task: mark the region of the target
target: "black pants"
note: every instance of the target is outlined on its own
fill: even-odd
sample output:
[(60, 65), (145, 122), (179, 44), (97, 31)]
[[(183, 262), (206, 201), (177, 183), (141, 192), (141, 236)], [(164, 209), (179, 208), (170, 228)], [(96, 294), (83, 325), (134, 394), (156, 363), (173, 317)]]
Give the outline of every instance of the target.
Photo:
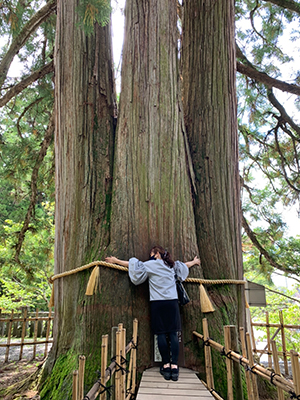
[(177, 365), (178, 363), (179, 347), (179, 343), (178, 336), (177, 332), (166, 333), (159, 334), (157, 335), (158, 341), (158, 346), (162, 359), (162, 363), (165, 364), (171, 363)]

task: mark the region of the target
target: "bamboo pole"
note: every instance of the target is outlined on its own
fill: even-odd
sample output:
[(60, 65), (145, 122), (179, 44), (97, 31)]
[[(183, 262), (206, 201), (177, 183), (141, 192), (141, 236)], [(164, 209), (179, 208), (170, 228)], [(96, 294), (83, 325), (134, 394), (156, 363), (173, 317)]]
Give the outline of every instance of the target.
[[(205, 362), (206, 373), (207, 385), (209, 389), (209, 390), (214, 389), (214, 383), (212, 366), (211, 351), (210, 346), (204, 346)], [(203, 325), (203, 330), (204, 342), (209, 339), (208, 323), (206, 318), (202, 319)]]
[(84, 381), (85, 365), (85, 361), (86, 359), (84, 355), (80, 355), (79, 357), (79, 361), (78, 380), (78, 400), (82, 400), (84, 397)]
[[(37, 308), (36, 311), (34, 325), (34, 340), (33, 338), (34, 342), (38, 342), (37, 341), (37, 336), (38, 320), (38, 314), (39, 312)], [(33, 353), (32, 360), (34, 360), (36, 356), (36, 343), (35, 343), (33, 349)]]
[[(246, 336), (246, 341), (248, 353), (249, 361), (249, 365), (251, 369), (254, 367), (254, 362), (252, 349), (251, 344), (250, 335), (247, 331)], [(254, 373), (251, 373), (251, 379), (252, 383), (253, 393), (254, 400), (258, 400), (259, 399), (259, 395), (258, 390), (257, 381), (256, 377)]]
[(271, 349), (270, 329), (269, 322), (269, 314), (267, 310), (266, 315), (266, 324), (267, 338), (268, 360), (268, 364), (269, 368), (272, 368), (272, 364)]
[[(273, 379), (273, 384), (279, 387), (288, 392), (293, 391), (294, 387), (293, 383), (287, 380), (280, 376), (276, 375)], [(254, 372), (261, 376), (265, 379), (271, 381), (272, 372), (259, 365), (255, 364), (253, 368), (253, 372)], [(236, 353), (232, 351), (231, 356), (234, 361), (242, 363), (246, 366), (250, 366), (249, 360)], [(210, 346), (222, 353), (224, 349), (222, 345), (210, 339), (209, 342)], [(203, 340), (203, 335), (193, 330), (193, 334)]]
[[(271, 342), (272, 350), (273, 357), (274, 371), (276, 374), (281, 375), (279, 363), (278, 353), (277, 350), (276, 343), (273, 339)], [(284, 394), (282, 389), (277, 387), (278, 399), (279, 400), (284, 400)]]
[(201, 383), (208, 389), (215, 399), (220, 400), (225, 400), (219, 395), (218, 394), (214, 389), (209, 390), (211, 389), (208, 388), (208, 385), (206, 384), (207, 383), (201, 380)]
[[(225, 362), (226, 360), (227, 378), (227, 399), (229, 400), (233, 400), (233, 396), (232, 377), (232, 361), (227, 356)], [(228, 354), (230, 350), (231, 345), (230, 326), (224, 326), (224, 335), (225, 349), (225, 353)]]
[(14, 311), (12, 310), (9, 322), (8, 329), (8, 333), (6, 346), (7, 346), (6, 350), (5, 359), (5, 363), (8, 362), (9, 352), (10, 348), (11, 334), (12, 326)]
[(281, 335), (282, 343), (283, 357), (285, 372), (286, 376), (287, 375), (289, 374), (288, 367), (287, 357), (286, 344), (285, 334), (284, 327), (284, 323), (282, 309), (281, 311), (280, 309), (279, 314), (281, 329)]
[(46, 336), (45, 351), (44, 358), (46, 358), (48, 353), (48, 344), (50, 331), (51, 315), (52, 311), (50, 306), (49, 308), (49, 312), (48, 316), (46, 332)]
[[(108, 335), (104, 335), (102, 336), (101, 363), (101, 381), (102, 385), (106, 385), (105, 379), (105, 375), (107, 366), (107, 362), (108, 346)], [(100, 394), (100, 400), (105, 400), (106, 398), (106, 393), (104, 390), (103, 393)]]
[(291, 355), (292, 371), (293, 379), (295, 390), (296, 396), (300, 395), (300, 369), (298, 357), (298, 353), (293, 350), (290, 351)]
[(137, 341), (138, 335), (137, 337), (138, 331), (138, 320), (136, 319), (134, 319), (133, 324), (133, 349), (131, 350), (133, 354), (133, 358), (132, 375), (132, 380), (131, 391), (134, 395), (136, 388), (136, 378), (137, 370), (136, 366), (137, 354)]
[(26, 307), (23, 311), (23, 321), (22, 325), (21, 342), (20, 349), (19, 360), (21, 360), (22, 359), (24, 343), (26, 331), (27, 308)]
[(78, 400), (78, 370), (74, 370), (73, 373), (73, 378), (72, 395), (72, 400)]
[(251, 315), (250, 313), (251, 329), (251, 334), (252, 344), (252, 348), (255, 354), (257, 353), (256, 345), (255, 341), (254, 330), (253, 328), (254, 324), (252, 321)]
[[(235, 395), (239, 400), (243, 400), (244, 398), (242, 381), (241, 374), (240, 364), (235, 362), (232, 363), (233, 371), (234, 383)], [(230, 342), (231, 344), (230, 349), (234, 351), (235, 352), (239, 353), (238, 341), (237, 334), (236, 326), (232, 325), (231, 327), (230, 325)]]
[[(121, 364), (126, 370), (126, 329), (124, 328), (122, 328), (121, 333), (122, 333), (121, 338)], [(122, 368), (121, 373), (121, 399), (124, 400), (125, 400), (126, 396), (126, 373), (125, 373)]]
[[(117, 366), (115, 374), (115, 400), (121, 400), (120, 392), (121, 386), (120, 388), (121, 382), (121, 375), (120, 377), (121, 372), (120, 368)], [(121, 347), (121, 339), (122, 341), (121, 334), (122, 336), (121, 331), (118, 330), (116, 333), (116, 364), (120, 365), (121, 364), (120, 359), (121, 359), (120, 355)]]
[[(246, 382), (247, 388), (248, 400), (255, 400), (253, 396), (253, 391), (251, 383), (251, 379), (250, 375), (251, 373), (247, 368), (245, 371)], [(242, 350), (242, 354), (247, 360), (248, 358), (245, 336), (244, 328), (242, 327), (240, 327), (240, 337)]]

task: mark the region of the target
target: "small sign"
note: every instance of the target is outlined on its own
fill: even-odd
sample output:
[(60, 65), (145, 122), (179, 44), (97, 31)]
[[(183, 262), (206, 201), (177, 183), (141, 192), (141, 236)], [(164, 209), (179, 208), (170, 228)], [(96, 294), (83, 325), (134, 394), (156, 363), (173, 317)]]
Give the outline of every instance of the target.
[(249, 306), (260, 307), (265, 307), (266, 305), (265, 287), (262, 285), (248, 281), (246, 281), (245, 290), (247, 302), (248, 302)]

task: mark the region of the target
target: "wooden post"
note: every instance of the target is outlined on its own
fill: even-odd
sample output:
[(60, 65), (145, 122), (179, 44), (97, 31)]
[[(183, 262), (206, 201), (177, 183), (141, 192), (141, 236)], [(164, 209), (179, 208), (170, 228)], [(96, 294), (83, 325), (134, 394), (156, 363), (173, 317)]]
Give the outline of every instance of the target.
[(78, 370), (74, 370), (73, 373), (73, 379), (72, 396), (72, 400), (78, 400)]
[(121, 375), (121, 371), (119, 367), (117, 366), (122, 364), (121, 363), (120, 359), (122, 358), (120, 357), (121, 343), (121, 335), (122, 335), (121, 331), (118, 330), (116, 333), (116, 362), (118, 365), (116, 365), (115, 378), (115, 400), (121, 400), (120, 393)]
[(36, 348), (37, 336), (38, 320), (38, 314), (39, 312), (37, 308), (36, 311), (36, 312), (34, 324), (34, 340), (33, 338), (34, 342), (33, 353), (32, 360), (34, 360), (36, 356)]
[(79, 357), (79, 361), (78, 380), (78, 400), (82, 400), (84, 397), (84, 382), (85, 364), (85, 359), (86, 359), (84, 355), (80, 355)]
[(267, 310), (266, 315), (266, 324), (267, 340), (267, 344), (268, 360), (268, 364), (269, 368), (272, 368), (272, 364), (271, 347), (270, 331), (269, 320), (269, 314)]
[(131, 393), (134, 394), (136, 389), (136, 366), (137, 352), (137, 348), (138, 328), (138, 320), (136, 319), (134, 319), (133, 324), (133, 344), (134, 346), (132, 350), (131, 350), (133, 355), (132, 370), (132, 376)]
[(52, 310), (51, 312), (51, 307), (49, 307), (49, 312), (48, 316), (46, 332), (46, 336), (45, 351), (44, 358), (46, 358), (48, 353), (48, 343), (50, 330), (51, 316)]
[(287, 357), (286, 342), (284, 329), (284, 325), (283, 314), (281, 310), (280, 309), (279, 314), (281, 329), (282, 346), (283, 354), (283, 359), (284, 363), (285, 373), (287, 375), (289, 374), (288, 367)]
[[(209, 389), (209, 390), (214, 389), (214, 383), (212, 365), (211, 353), (211, 349), (210, 346), (205, 345), (204, 347), (205, 361), (206, 377), (207, 381), (207, 385)], [(206, 318), (202, 319), (203, 325), (203, 330), (204, 342), (209, 339), (208, 323)]]
[[(101, 356), (101, 381), (102, 385), (106, 385), (105, 379), (105, 375), (107, 366), (107, 362), (108, 346), (108, 335), (103, 335), (102, 337)], [(105, 400), (106, 398), (106, 391), (102, 391), (104, 392), (100, 394), (100, 400)]]
[[(124, 327), (121, 332), (122, 333), (121, 338), (121, 363), (122, 367), (126, 369), (126, 345), (126, 330)], [(126, 374), (122, 369), (121, 374), (121, 399), (124, 400), (125, 400), (126, 396)]]
[(291, 358), (292, 370), (293, 380), (296, 396), (300, 395), (300, 369), (298, 357), (298, 353), (293, 350), (291, 350), (290, 355), (291, 353)]
[[(250, 317), (251, 325), (251, 329), (252, 345), (252, 352), (253, 350), (256, 355), (257, 352), (255, 340), (254, 331), (252, 321), (251, 314)], [(248, 350), (249, 352), (249, 349)]]
[[(248, 353), (249, 361), (250, 368), (252, 368), (254, 366), (254, 362), (252, 349), (251, 344), (250, 334), (247, 331), (246, 336), (246, 341)], [(253, 396), (254, 400), (259, 400), (258, 388), (257, 383), (256, 376), (255, 374), (251, 372), (251, 377), (253, 392)]]
[[(233, 396), (232, 377), (232, 362), (227, 356), (226, 358), (227, 378), (227, 399), (229, 400), (233, 400)], [(230, 326), (224, 326), (224, 333), (225, 349), (225, 353), (228, 354), (230, 350), (231, 342)]]
[(22, 358), (23, 353), (24, 341), (26, 333), (26, 329), (27, 315), (27, 308), (24, 308), (23, 313), (22, 331), (21, 336), (21, 342), (20, 349), (19, 360), (23, 359)]
[(10, 347), (11, 335), (12, 325), (13, 321), (14, 311), (12, 311), (11, 314), (8, 326), (8, 330), (7, 341), (6, 345), (7, 345), (5, 357), (5, 362), (8, 362), (9, 353)]
[[(273, 357), (274, 371), (276, 374), (281, 375), (281, 371), (280, 370), (278, 354), (277, 350), (276, 343), (273, 339), (271, 342), (272, 350)], [(278, 387), (277, 386), (278, 400), (284, 400), (284, 393), (282, 389)]]
[[(246, 381), (247, 388), (248, 400), (254, 400), (253, 397), (253, 391), (251, 383), (251, 378), (250, 376), (251, 372), (247, 369), (245, 369), (245, 373)], [(240, 327), (240, 337), (242, 350), (242, 354), (244, 358), (248, 359), (245, 336), (244, 328), (242, 327)]]
[[(232, 365), (233, 368), (234, 384), (236, 398), (240, 399), (238, 400), (243, 400), (244, 397), (243, 392), (242, 380), (241, 373), (240, 364), (236, 362), (233, 362)], [(237, 332), (236, 326), (232, 325), (230, 327), (230, 335), (231, 337), (230, 344), (231, 342), (230, 349), (237, 353), (239, 353), (238, 341)]]

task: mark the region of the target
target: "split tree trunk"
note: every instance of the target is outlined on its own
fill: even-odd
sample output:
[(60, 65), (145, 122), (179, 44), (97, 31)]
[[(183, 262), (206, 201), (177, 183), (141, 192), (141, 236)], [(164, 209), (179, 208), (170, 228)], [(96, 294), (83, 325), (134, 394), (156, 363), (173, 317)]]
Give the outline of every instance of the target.
[[(240, 196), (239, 183), (237, 119), (236, 108), (235, 65), (234, 0), (219, 0), (213, 1), (192, 0), (184, 2), (182, 66), (185, 119), (196, 178), (195, 215), (197, 237), (204, 275), (208, 279), (243, 279), (242, 264)], [(216, 311), (207, 317), (210, 321), (210, 336), (222, 339), (223, 325), (230, 324), (244, 326), (244, 292), (241, 286), (230, 285), (223, 288), (219, 286), (210, 286), (209, 292), (216, 305)], [(220, 373), (220, 365), (215, 365), (215, 373)]]

